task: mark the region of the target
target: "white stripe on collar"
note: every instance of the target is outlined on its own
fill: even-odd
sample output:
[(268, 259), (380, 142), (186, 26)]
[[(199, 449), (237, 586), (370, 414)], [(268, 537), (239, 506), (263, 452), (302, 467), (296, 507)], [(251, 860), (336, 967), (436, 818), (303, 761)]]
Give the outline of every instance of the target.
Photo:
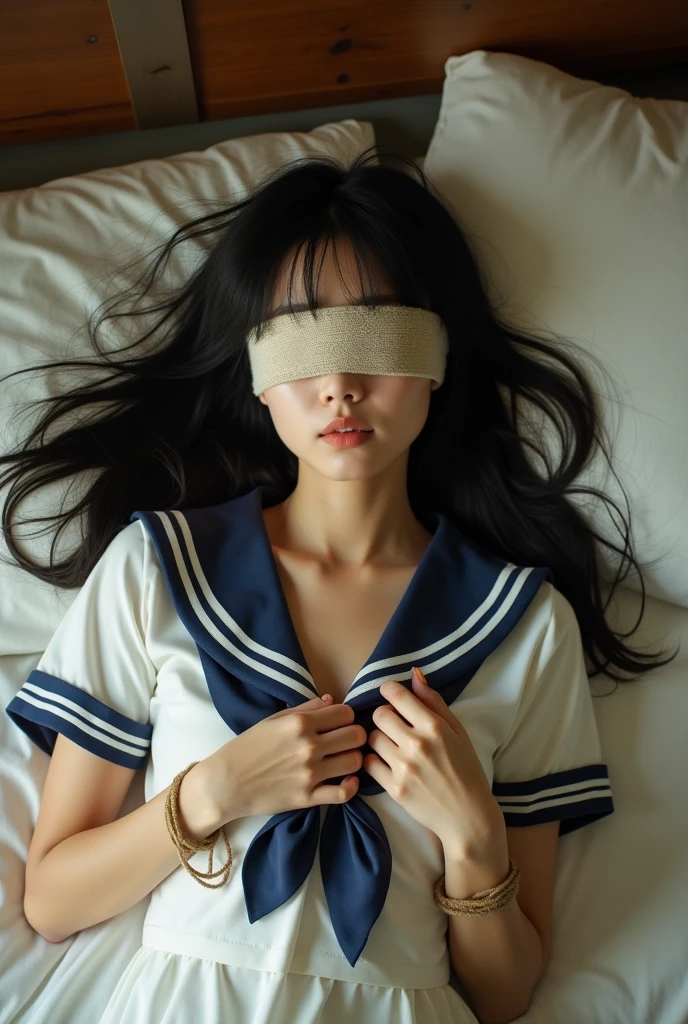
[(172, 550), (176, 566), (187, 597), (199, 621), (212, 637), (236, 658), (256, 671), (295, 690), (310, 699), (315, 695), (315, 685), (311, 675), (297, 663), (279, 652), (267, 648), (253, 640), (246, 634), (220, 603), (211, 590), (199, 561), (188, 525), (180, 512), (173, 510), (173, 514), (177, 520), (183, 532), (188, 554), (193, 566), (197, 583), (204, 596), (218, 616), (249, 649), (297, 671), (311, 683), (311, 688), (307, 687), (290, 677), (251, 658), (243, 651), (235, 646), (216, 626), (208, 616), (199, 601), (182, 555), (181, 550), (167, 513), (156, 512), (163, 525)]
[[(387, 659), (366, 667), (366, 673), (372, 669), (385, 668), (403, 662), (412, 663), (410, 668), (401, 672), (397, 671), (393, 674), (397, 680), (411, 678), (413, 666), (418, 664), (420, 660), (453, 642), (470, 629), (491, 605), (496, 605), (509, 578), (517, 567), (510, 563), (500, 574), (491, 591), (481, 604), (461, 626), (443, 639), (427, 647), (398, 658)], [(419, 667), (428, 672), (436, 671), (460, 657), (475, 646), (490, 633), (509, 611), (530, 573), (534, 571), (534, 567), (522, 568), (509, 594), (501, 602), (491, 617), (476, 634), (462, 644), (435, 661)], [(347, 695), (347, 701), (378, 686), (390, 676), (386, 673), (358, 686)]]

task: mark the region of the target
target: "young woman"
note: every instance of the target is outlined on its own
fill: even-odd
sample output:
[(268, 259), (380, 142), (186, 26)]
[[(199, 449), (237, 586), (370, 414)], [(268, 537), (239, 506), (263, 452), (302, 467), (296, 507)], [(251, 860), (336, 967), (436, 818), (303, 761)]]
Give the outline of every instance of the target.
[[(126, 968), (101, 1020), (113, 1024), (226, 1020), (247, 1024), (505, 1022), (523, 1014), (548, 963), (558, 836), (613, 813), (611, 790), (597, 735), (585, 661), (616, 679), (667, 662), (628, 649), (606, 623), (596, 536), (565, 494), (599, 442), (601, 426), (586, 374), (555, 346), (518, 334), (497, 319), (461, 230), (415, 164), (366, 151), (347, 169), (328, 159), (300, 161), (268, 179), (244, 201), (186, 224), (168, 241), (143, 294), (180, 240), (218, 232), (206, 259), (177, 296), (146, 311), (163, 314), (136, 344), (154, 340), (138, 353), (98, 351), (108, 378), (55, 397), (22, 450), (2, 457), (9, 490), (2, 521), (12, 554), (30, 573), (63, 587), (81, 587), (37, 666), (6, 711), (52, 758), (26, 869), (25, 913), (32, 926), (51, 942), (63, 940), (151, 895), (140, 949)], [(42, 568), (22, 556), (10, 532), (18, 504), (41, 485), (91, 468), (99, 471), (81, 501), (55, 519), (63, 525), (84, 512), (84, 542), (64, 560)], [(520, 397), (550, 415), (563, 443), (559, 466), (519, 428)], [(135, 770), (146, 766), (146, 804), (117, 819)], [(83, 409), (90, 417), (45, 438), (57, 419)], [(202, 852), (221, 835), (214, 871)], [(543, 458), (544, 471), (529, 460), (528, 448)]]

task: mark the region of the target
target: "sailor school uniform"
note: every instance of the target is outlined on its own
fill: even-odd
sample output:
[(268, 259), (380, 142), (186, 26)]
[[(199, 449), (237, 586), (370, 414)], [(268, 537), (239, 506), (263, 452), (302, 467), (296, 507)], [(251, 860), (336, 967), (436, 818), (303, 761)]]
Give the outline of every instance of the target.
[[(462, 1024), (476, 1019), (449, 980), (448, 917), (434, 904), (433, 887), (444, 869), (441, 843), (362, 769), (358, 793), (345, 804), (242, 817), (225, 826), (234, 856), (230, 878), (220, 889), (204, 888), (179, 865), (151, 894), (139, 950), (126, 968), (108, 1004), (101, 1024), (180, 1023), (194, 1016), (231, 1019), (235, 1024), (356, 1019), (363, 1024), (393, 1019), (400, 1024)], [(265, 491), (260, 486), (239, 498), (196, 510), (135, 512), (101, 557), (65, 614), (41, 659), (6, 709), (13, 721), (50, 755), (58, 732), (98, 756), (131, 769), (145, 768), (145, 797), (149, 801), (192, 761), (200, 761), (265, 717), (319, 694), (294, 629), (262, 516)], [(520, 567), (479, 548), (442, 514), (430, 514), (425, 522), (433, 537), (381, 639), (343, 698), (369, 733), (382, 681), (392, 678), (408, 686), (416, 664), (465, 726), (509, 828), (559, 820), (560, 836), (614, 812), (607, 768), (602, 759), (578, 624), (572, 606), (555, 587), (549, 567)], [(189, 862), (205, 872), (208, 854), (198, 852)], [(212, 869), (224, 864), (224, 847), (217, 844)]]

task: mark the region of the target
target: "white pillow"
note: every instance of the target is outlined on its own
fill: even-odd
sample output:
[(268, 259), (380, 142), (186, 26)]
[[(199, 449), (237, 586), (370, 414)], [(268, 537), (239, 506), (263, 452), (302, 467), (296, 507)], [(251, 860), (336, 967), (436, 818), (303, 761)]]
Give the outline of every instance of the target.
[[(568, 338), (601, 361), (606, 373), (599, 374), (594, 360), (584, 359), (603, 398), (614, 467), (629, 498), (635, 551), (639, 560), (660, 560), (643, 572), (648, 594), (688, 607), (688, 102), (635, 98), (622, 89), (580, 79), (541, 62), (512, 54), (478, 50), (447, 59), (440, 115), (422, 167), (465, 228), (487, 274), (488, 291), (504, 320), (550, 339)], [(599, 485), (628, 515), (622, 493), (603, 459), (597, 458), (579, 481)], [(601, 534), (621, 546), (621, 539), (603, 505), (597, 503), (590, 520)], [(641, 589), (635, 572), (625, 582), (637, 591)], [(572, 498), (588, 509), (587, 499)]]
[[(332, 156), (347, 164), (375, 142), (372, 123), (348, 119), (317, 127), (309, 132), (266, 133), (221, 142), (206, 149), (58, 179), (35, 188), (0, 194), (0, 378), (15, 369), (57, 359), (95, 357), (84, 327), (89, 314), (107, 297), (112, 298), (127, 280), (137, 280), (145, 265), (134, 265), (128, 278), (119, 272), (138, 255), (150, 252), (169, 237), (182, 222), (239, 200), (268, 174), (301, 157)], [(56, 590), (13, 565), (0, 564), (0, 656), (42, 652), (78, 590)], [(20, 403), (56, 392), (72, 378), (44, 374), (22, 375), (0, 386), (0, 451), (10, 450), (36, 420), (36, 411), (18, 417)], [(164, 274), (164, 281), (175, 287), (189, 271), (190, 259), (203, 258), (207, 240), (179, 245)], [(56, 509), (67, 484), (48, 486), (19, 508), (20, 517), (45, 509)], [(47, 564), (50, 536), (28, 538), (36, 526), (17, 529), (23, 550)], [(58, 550), (63, 557), (78, 539), (76, 528), (68, 531)], [(117, 344), (111, 320), (98, 330), (99, 340)], [(0, 556), (9, 557), (3, 541)], [(0, 503), (4, 504), (6, 490), (0, 493)]]

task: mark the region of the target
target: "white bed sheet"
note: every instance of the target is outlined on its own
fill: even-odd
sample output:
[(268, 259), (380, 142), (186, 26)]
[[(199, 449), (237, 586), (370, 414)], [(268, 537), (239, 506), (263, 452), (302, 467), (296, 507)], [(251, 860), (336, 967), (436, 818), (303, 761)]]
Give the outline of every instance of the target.
[[(561, 839), (555, 895), (555, 931), (551, 962), (527, 1013), (518, 1020), (528, 1024), (686, 1024), (688, 1017), (688, 749), (685, 738), (688, 715), (688, 609), (649, 597), (643, 624), (633, 643), (683, 648), (673, 663), (630, 685), (621, 684), (612, 696), (594, 701), (604, 756), (610, 770), (616, 814)], [(116, 918), (83, 931), (60, 944), (50, 944), (31, 930), (22, 912), (24, 864), (49, 760), (4, 714), (0, 718), (0, 739), (3, 751), (0, 772), (0, 1024), (95, 1024), (132, 952), (138, 948), (149, 896)], [(39, 655), (0, 657), (0, 697), (3, 709), (39, 660)], [(619, 591), (614, 606), (620, 628), (628, 629), (638, 615), (640, 595), (625, 589)], [(143, 770), (135, 778), (120, 814), (128, 813), (143, 801)]]

